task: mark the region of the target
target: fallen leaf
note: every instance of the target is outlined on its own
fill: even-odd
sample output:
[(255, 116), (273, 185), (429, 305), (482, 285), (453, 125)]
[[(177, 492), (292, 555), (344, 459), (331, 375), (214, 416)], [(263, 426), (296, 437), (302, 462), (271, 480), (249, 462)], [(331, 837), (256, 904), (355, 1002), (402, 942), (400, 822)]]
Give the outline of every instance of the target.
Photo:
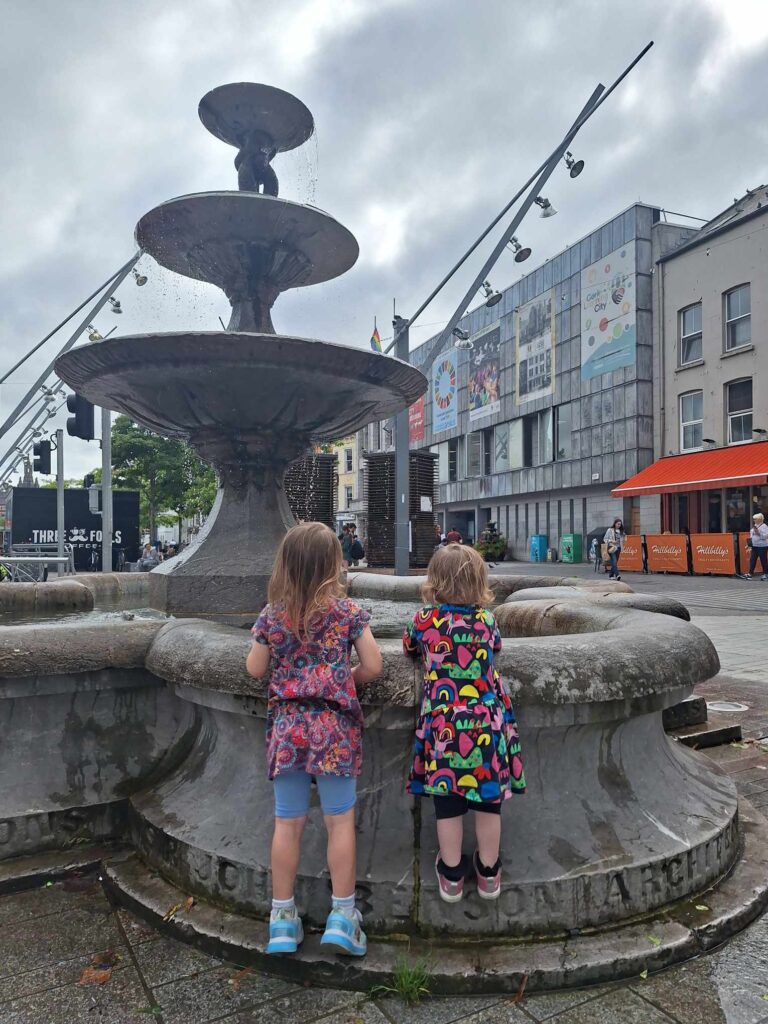
[(647, 936), (649, 942), (650, 942), (657, 947), (661, 945), (661, 941), (658, 937), (651, 935)]
[(183, 905), (182, 902), (171, 907), (166, 913), (162, 919), (165, 922), (169, 921), (174, 918), (177, 912), (182, 909)]
[(228, 979), (228, 984), (236, 991), (238, 991), (246, 976), (252, 971), (252, 967), (246, 967)]
[(746, 743), (734, 742), (730, 744), (731, 747), (737, 749), (747, 749)]
[(702, 904), (698, 904), (694, 906), (697, 911), (703, 911), (701, 912), (707, 911), (710, 909), (707, 905)]
[(79, 984), (94, 984), (103, 985), (109, 980), (112, 974), (112, 967), (102, 969), (89, 965), (82, 972), (79, 980)]
[(641, 972), (640, 973), (640, 977), (645, 980), (648, 976), (648, 969), (646, 969)]
[(195, 900), (193, 896), (189, 896), (185, 902), (185, 910), (188, 914), (191, 911), (195, 903)]
[(159, 1006), (154, 1006), (150, 1007), (140, 1007), (137, 1012), (150, 1015), (159, 1016), (162, 1012), (162, 1008)]

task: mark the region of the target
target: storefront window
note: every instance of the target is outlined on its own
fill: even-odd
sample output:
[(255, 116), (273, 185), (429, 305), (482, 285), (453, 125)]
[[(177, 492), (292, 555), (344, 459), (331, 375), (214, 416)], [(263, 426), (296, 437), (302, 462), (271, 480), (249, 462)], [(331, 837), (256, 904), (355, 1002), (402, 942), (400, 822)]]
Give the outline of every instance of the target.
[(728, 532), (748, 531), (750, 516), (748, 502), (748, 488), (731, 488), (726, 491), (726, 528)]
[(709, 532), (721, 532), (722, 528), (722, 497), (720, 491), (710, 491), (707, 495), (707, 523)]
[(752, 501), (751, 516), (761, 511), (768, 522), (768, 486), (756, 486), (751, 489), (752, 493)]

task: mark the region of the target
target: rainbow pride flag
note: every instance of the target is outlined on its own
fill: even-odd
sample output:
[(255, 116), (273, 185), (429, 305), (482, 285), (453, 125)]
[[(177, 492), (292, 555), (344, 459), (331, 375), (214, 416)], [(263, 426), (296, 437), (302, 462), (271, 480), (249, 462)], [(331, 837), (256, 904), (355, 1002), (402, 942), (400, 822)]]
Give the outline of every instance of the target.
[(382, 353), (382, 348), (380, 335), (376, 326), (374, 328), (370, 341), (371, 349), (375, 352)]

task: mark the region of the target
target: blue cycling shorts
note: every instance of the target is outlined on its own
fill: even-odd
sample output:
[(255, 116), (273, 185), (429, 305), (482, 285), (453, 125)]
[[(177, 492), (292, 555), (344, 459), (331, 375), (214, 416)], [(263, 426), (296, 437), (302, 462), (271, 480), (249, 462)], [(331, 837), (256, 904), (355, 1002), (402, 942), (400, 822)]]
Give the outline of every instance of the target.
[[(310, 789), (313, 776), (303, 771), (287, 771), (277, 775), (273, 778), (275, 802), (275, 816), (279, 818), (299, 818), (307, 815), (310, 803)], [(319, 793), (323, 814), (327, 816), (341, 815), (355, 806), (357, 778), (323, 775), (317, 775), (315, 779)]]

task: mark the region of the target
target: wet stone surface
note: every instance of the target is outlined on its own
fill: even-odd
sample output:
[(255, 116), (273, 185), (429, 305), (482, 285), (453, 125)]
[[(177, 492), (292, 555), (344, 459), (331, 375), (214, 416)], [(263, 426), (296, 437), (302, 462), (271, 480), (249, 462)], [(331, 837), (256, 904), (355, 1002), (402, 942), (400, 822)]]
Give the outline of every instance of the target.
[[(557, 1024), (763, 1024), (768, 1024), (768, 917), (760, 919), (721, 950), (661, 973), (620, 985), (525, 997), (519, 1002), (504, 996), (426, 998), (413, 1007), (391, 993), (373, 999), (359, 993), (310, 988), (220, 961), (160, 935), (126, 911), (112, 909), (94, 876), (0, 897), (0, 1020), (5, 1024), (139, 1024), (153, 1019), (165, 1024), (260, 1024), (277, 1020), (300, 1024), (515, 1024), (553, 1022)], [(87, 978), (93, 963), (113, 965), (100, 984)], [(757, 751), (730, 751), (754, 761)]]

